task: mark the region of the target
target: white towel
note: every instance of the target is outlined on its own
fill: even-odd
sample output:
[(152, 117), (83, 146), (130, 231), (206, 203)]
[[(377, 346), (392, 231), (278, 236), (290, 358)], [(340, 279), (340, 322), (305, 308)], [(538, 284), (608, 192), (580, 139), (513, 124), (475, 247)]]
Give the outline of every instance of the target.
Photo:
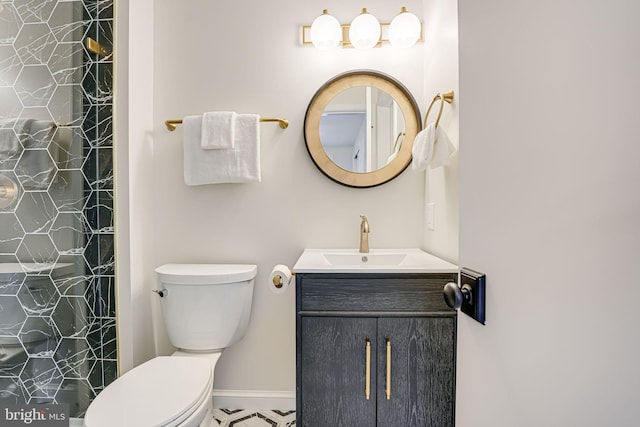
[[(53, 138), (55, 130), (55, 124), (51, 121), (28, 119), (12, 119), (1, 121), (0, 126), (3, 130), (0, 134), (0, 168), (15, 167), (15, 172), (24, 188), (28, 190), (42, 190), (47, 188), (51, 182), (56, 172), (54, 163), (57, 159), (57, 150), (53, 148), (47, 150)], [(14, 130), (7, 129), (10, 125)], [(20, 161), (16, 164), (19, 157)]]
[(234, 134), (235, 132), (234, 147), (230, 149), (210, 150), (203, 150), (200, 145), (202, 116), (188, 116), (183, 119), (184, 135), (184, 177), (186, 185), (198, 185), (222, 183), (260, 182), (261, 178), (260, 167), (260, 139), (259, 116), (254, 114), (238, 114), (235, 120)]
[(44, 120), (33, 120), (29, 127), (28, 134), (23, 141), (24, 149), (39, 148), (47, 148), (53, 139), (56, 128), (56, 126), (53, 122)]
[(28, 138), (31, 125), (34, 121), (33, 119), (4, 119), (0, 121), (0, 143), (0, 163), (9, 160), (17, 160), (21, 153)]
[(447, 165), (452, 154), (455, 154), (456, 148), (450, 140), (446, 132), (440, 127), (436, 127), (436, 137), (434, 145), (432, 157), (428, 168), (433, 169), (438, 167)]
[(418, 171), (426, 170), (427, 166), (431, 169), (447, 165), (451, 156), (456, 151), (456, 147), (453, 145), (445, 131), (440, 127), (436, 127), (434, 123), (430, 123), (427, 127), (417, 134), (412, 149), (412, 169)]
[(412, 151), (412, 169), (418, 171), (425, 170), (431, 160), (433, 153), (433, 149), (435, 141), (436, 131), (435, 123), (431, 123), (424, 129), (417, 134), (414, 140)]
[(205, 112), (202, 117), (202, 126), (201, 145), (203, 149), (228, 149), (233, 148), (234, 144), (235, 124), (236, 112)]

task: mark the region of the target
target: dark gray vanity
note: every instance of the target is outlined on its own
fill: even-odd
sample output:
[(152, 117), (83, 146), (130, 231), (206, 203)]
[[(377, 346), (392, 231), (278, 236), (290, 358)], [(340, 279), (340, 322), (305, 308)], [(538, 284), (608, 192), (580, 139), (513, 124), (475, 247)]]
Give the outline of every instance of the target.
[(368, 427), (453, 426), (455, 409), (455, 371), (456, 311), (448, 307), (443, 298), (443, 286), (449, 282), (457, 282), (457, 272), (361, 272), (296, 272), (297, 343), (296, 348), (297, 380), (297, 425), (304, 427)]

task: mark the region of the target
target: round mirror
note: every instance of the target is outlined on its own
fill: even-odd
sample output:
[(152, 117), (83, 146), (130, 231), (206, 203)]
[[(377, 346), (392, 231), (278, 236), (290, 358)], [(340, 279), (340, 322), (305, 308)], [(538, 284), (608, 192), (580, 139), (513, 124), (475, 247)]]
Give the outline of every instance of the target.
[(322, 86), (313, 97), (306, 112), (304, 131), (307, 149), (316, 166), (327, 176), (338, 183), (353, 187), (371, 187), (385, 183), (399, 175), (410, 163), (413, 140), (420, 130), (421, 122), (418, 106), (409, 91), (400, 83), (391, 77), (375, 71), (353, 71), (336, 76)]

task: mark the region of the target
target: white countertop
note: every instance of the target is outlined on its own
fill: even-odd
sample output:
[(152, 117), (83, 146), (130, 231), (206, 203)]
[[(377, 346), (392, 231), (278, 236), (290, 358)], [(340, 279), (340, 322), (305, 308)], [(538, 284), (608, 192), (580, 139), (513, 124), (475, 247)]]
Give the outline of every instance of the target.
[(409, 249), (372, 249), (367, 253), (361, 253), (356, 249), (305, 249), (293, 267), (293, 271), (297, 273), (396, 273), (402, 272), (407, 273), (457, 273), (459, 270), (458, 266), (428, 253), (420, 249), (411, 248)]

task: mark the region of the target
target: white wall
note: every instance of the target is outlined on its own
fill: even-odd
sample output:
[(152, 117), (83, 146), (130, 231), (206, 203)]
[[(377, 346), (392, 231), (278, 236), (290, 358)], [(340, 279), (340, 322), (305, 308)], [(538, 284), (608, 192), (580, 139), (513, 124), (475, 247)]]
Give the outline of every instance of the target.
[[(439, 93), (454, 91), (454, 101), (450, 104), (445, 104), (439, 125), (457, 148), (459, 142), (458, 127), (458, 100), (460, 95), (458, 88), (458, 27), (457, 2), (449, 0), (424, 0), (424, 50), (424, 89), (427, 103), (423, 109), (423, 117), (434, 97)], [(425, 204), (433, 204), (433, 231), (426, 226), (426, 205), (425, 209), (425, 223), (424, 246), (427, 251), (457, 264), (458, 257), (459, 201), (459, 152), (451, 157), (448, 166), (432, 169), (426, 168)], [(428, 124), (436, 121), (441, 103), (438, 99), (429, 112)]]
[[(462, 315), (459, 320), (457, 426), (502, 426), (633, 425), (640, 414), (635, 403), (640, 375), (637, 362), (640, 349), (632, 307), (640, 292), (632, 271), (640, 262), (639, 198), (633, 186), (640, 178), (638, 133), (635, 103), (639, 97), (638, 28), (633, 21), (640, 11), (636, 2), (538, 2), (534, 6), (499, 0), (459, 0), (460, 54), (460, 89), (450, 110), (445, 106), (445, 128), (456, 144), (457, 111), (460, 115), (460, 264), (480, 269), (488, 275), (488, 323), (482, 327)], [(423, 45), (409, 54), (347, 51), (329, 54), (297, 47), (295, 31), (326, 7), (343, 21), (351, 19), (357, 6), (343, 2), (242, 2), (242, 6), (201, 1), (148, 1), (146, 13), (131, 14), (135, 27), (150, 20), (155, 2), (155, 103), (147, 93), (131, 111), (132, 120), (153, 110), (152, 150), (131, 155), (130, 168), (139, 168), (130, 185), (138, 187), (137, 200), (153, 197), (130, 211), (142, 228), (131, 228), (140, 252), (159, 247), (150, 263), (131, 258), (144, 284), (126, 283), (119, 273), (119, 290), (143, 297), (152, 286), (153, 266), (170, 261), (257, 262), (260, 269), (251, 329), (245, 340), (226, 353), (216, 377), (221, 388), (294, 390), (294, 314), (293, 291), (277, 297), (264, 288), (266, 276), (273, 263), (293, 263), (304, 246), (357, 246), (358, 213), (365, 212), (371, 220), (373, 246), (420, 246), (423, 234), (426, 248), (455, 261), (456, 252), (455, 176), (429, 174), (426, 189), (422, 177), (408, 172), (380, 189), (356, 190), (340, 187), (324, 178), (307, 157), (301, 133), (305, 107), (314, 90), (329, 77), (350, 68), (375, 68), (396, 76), (412, 90), (423, 111), (435, 92), (456, 88), (454, 41), (428, 23), (452, 29), (454, 1), (423, 0), (427, 37), (442, 37), (436, 45)], [(181, 181), (181, 132), (166, 133), (161, 121), (219, 107), (290, 118), (292, 125), (287, 131), (263, 124), (263, 183), (187, 188)], [(149, 300), (128, 308), (134, 334), (143, 339), (150, 317)], [(436, 205), (436, 231), (423, 231), (423, 191)], [(153, 76), (140, 60), (129, 86), (148, 84)], [(379, 1), (366, 5), (381, 16), (394, 16), (396, 7)], [(145, 341), (135, 353), (142, 359), (155, 350)], [(250, 40), (242, 33), (261, 28), (260, 35)], [(132, 136), (143, 142), (143, 124)], [(161, 333), (160, 352), (170, 351)], [(140, 37), (133, 50), (145, 50)], [(408, 4), (410, 10), (420, 11), (422, 5)]]
[[(145, 159), (153, 165), (153, 178), (146, 189), (154, 194), (153, 215), (156, 233), (143, 235), (155, 246), (155, 265), (171, 262), (230, 262), (257, 263), (258, 269), (251, 322), (246, 338), (223, 353), (216, 374), (216, 389), (295, 391), (295, 309), (293, 288), (281, 296), (268, 291), (267, 278), (272, 267), (280, 262), (291, 266), (305, 247), (358, 247), (359, 213), (367, 214), (371, 227), (371, 247), (421, 247), (423, 232), (424, 176), (408, 170), (389, 184), (370, 189), (351, 189), (332, 182), (316, 169), (304, 147), (303, 124), (306, 107), (316, 90), (328, 79), (344, 71), (355, 69), (375, 69), (394, 76), (412, 91), (420, 106), (424, 109), (423, 76), (423, 45), (406, 50), (377, 49), (366, 52), (350, 49), (328, 52), (298, 46), (300, 26), (308, 24), (327, 7), (340, 21), (348, 22), (360, 12), (360, 5), (333, 0), (293, 2), (283, 0), (232, 2), (193, 0), (184, 1), (156, 0), (154, 4), (154, 120), (152, 157)], [(163, 120), (220, 109), (257, 113), (265, 117), (279, 116), (291, 120), (286, 131), (273, 124), (262, 124), (262, 182), (258, 184), (234, 184), (188, 187), (182, 181), (182, 128), (170, 134), (163, 126)], [(365, 6), (383, 20), (390, 20), (402, 5), (373, 0)], [(172, 350), (164, 335), (159, 334), (159, 352), (166, 354)], [(422, 13), (422, 2), (415, 0), (402, 3), (418, 14)]]
[(147, 18), (153, 11), (153, 0), (136, 0), (135, 2), (119, 1), (116, 8), (115, 44), (116, 48), (115, 92), (116, 106), (114, 110), (115, 154), (116, 239), (117, 301), (119, 371), (123, 373), (155, 355), (154, 335), (151, 312), (151, 290), (155, 285), (153, 244), (152, 240), (154, 219), (151, 187), (153, 166), (152, 157), (151, 128), (153, 124), (153, 22)]
[(636, 183), (640, 182), (640, 121), (637, 116), (640, 93), (640, 25), (640, 3), (634, 1), (586, 2), (577, 0), (526, 2), (459, 0), (460, 56), (460, 263), (487, 273), (487, 326), (481, 326), (461, 315), (459, 321), (458, 348), (457, 426), (637, 426), (640, 410), (637, 403), (640, 380), (640, 352), (635, 305), (640, 299), (640, 288), (636, 270), (640, 264), (640, 198)]

